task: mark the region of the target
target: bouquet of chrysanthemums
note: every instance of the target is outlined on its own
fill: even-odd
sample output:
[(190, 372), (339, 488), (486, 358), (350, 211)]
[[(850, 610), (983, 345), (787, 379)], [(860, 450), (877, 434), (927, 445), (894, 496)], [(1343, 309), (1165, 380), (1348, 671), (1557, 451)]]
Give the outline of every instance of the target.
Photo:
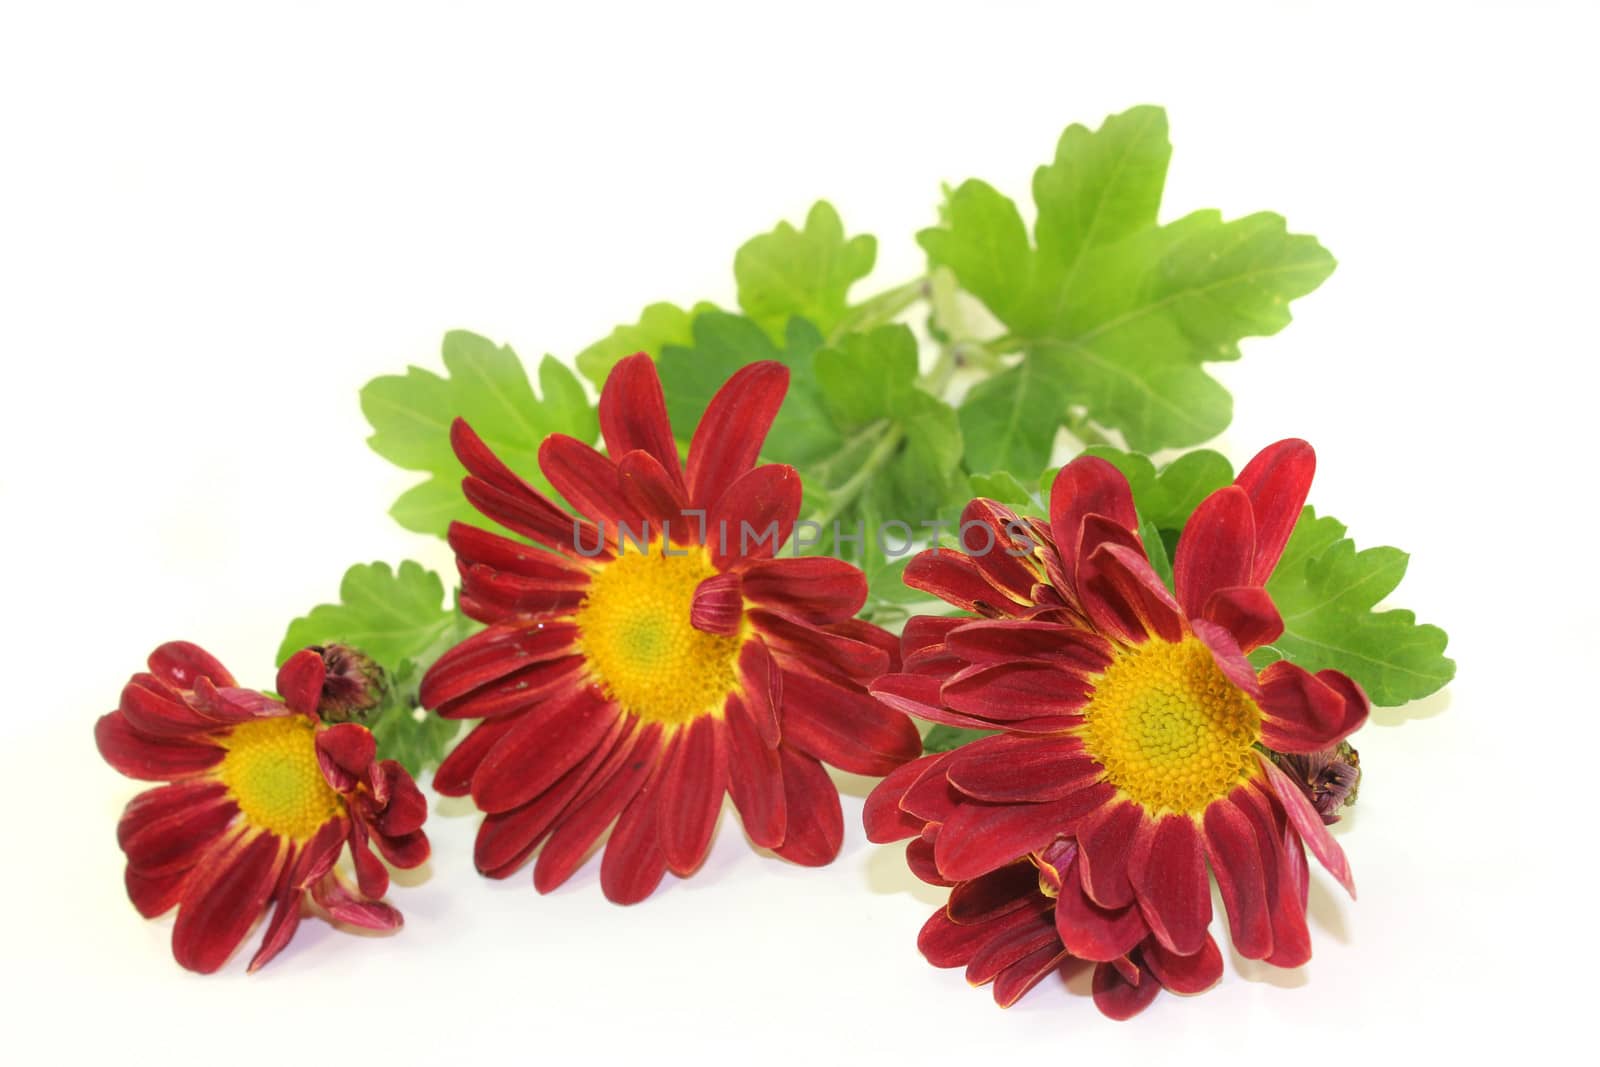
[(849, 235), (828, 203), (745, 243), (734, 258), (738, 310), (657, 304), (576, 356), (576, 371), (547, 355), (533, 384), (512, 350), (463, 331), (445, 335), (442, 373), (417, 367), (371, 382), (360, 395), (376, 453), (426, 477), (393, 505), (403, 527), (447, 539), (457, 558), (456, 589), (414, 562), (352, 566), (339, 596), (288, 625), (271, 691), (246, 687), (199, 645), (177, 640), (157, 648), (95, 729), (100, 752), (123, 775), (163, 783), (131, 800), (118, 828), (129, 898), (146, 917), (177, 909), (172, 952), (187, 969), (218, 970), (268, 915), (251, 969), (280, 952), (306, 914), (367, 929), (398, 930), (388, 872), (426, 861), (428, 800), (416, 781), (482, 809), (474, 863), (492, 879), (529, 869), (541, 894), (561, 885), (598, 850), (600, 889), (617, 904), (643, 903), (667, 875), (692, 877), (707, 855), (727, 794), (752, 844), (793, 865), (824, 866), (840, 852), (845, 820), (829, 768), (883, 778), (864, 807), (869, 839), (902, 842), (913, 874), (950, 892), (917, 945), (935, 967), (959, 967), (1007, 1006), (1055, 970), (1092, 964), (1094, 1002), (1112, 1018), (1134, 1016), (1160, 992), (1202, 993), (1223, 973), (1211, 901), (1215, 880), (1236, 953), (1287, 968), (1307, 962), (1310, 858), (1354, 896), (1353, 869), (1329, 827), (1358, 795), (1358, 735), (1372, 704), (1397, 705), (1438, 690), (1453, 677), (1444, 633), (1402, 609), (1374, 610), (1404, 576), (1405, 553), (1357, 546), (1341, 522), (1308, 506), (1316, 455), (1302, 439), (1257, 443), (1240, 467), (1202, 444), (1228, 427), (1232, 400), (1203, 364), (1239, 358), (1242, 337), (1275, 334), (1335, 266), (1320, 244), (1266, 211), (1230, 221), (1207, 209), (1157, 222), (1170, 151), (1163, 111), (1140, 106), (1091, 129), (1071, 125), (1034, 177), (1032, 233), (1015, 201), (978, 179), (947, 190), (934, 225), (919, 233), (926, 273), (862, 300), (851, 289), (874, 265), (875, 239)]

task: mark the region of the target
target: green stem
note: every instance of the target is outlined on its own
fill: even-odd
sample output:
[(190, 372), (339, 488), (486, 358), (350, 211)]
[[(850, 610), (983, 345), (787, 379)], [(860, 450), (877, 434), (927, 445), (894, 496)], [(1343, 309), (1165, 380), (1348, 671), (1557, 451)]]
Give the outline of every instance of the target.
[(1068, 416), (1064, 422), (1065, 428), (1086, 447), (1097, 445), (1104, 445), (1108, 446), (1113, 443), (1091, 423), (1086, 414), (1080, 413), (1075, 413)]
[(828, 505), (813, 521), (826, 530), (856, 498), (876, 474), (893, 456), (905, 438), (904, 428), (898, 423), (881, 421), (873, 425), (880, 438), (853, 475), (837, 488), (829, 491)]
[(831, 343), (847, 333), (866, 330), (892, 321), (908, 308), (928, 296), (928, 278), (919, 277), (908, 282), (879, 293), (850, 309), (830, 334), (828, 339)]

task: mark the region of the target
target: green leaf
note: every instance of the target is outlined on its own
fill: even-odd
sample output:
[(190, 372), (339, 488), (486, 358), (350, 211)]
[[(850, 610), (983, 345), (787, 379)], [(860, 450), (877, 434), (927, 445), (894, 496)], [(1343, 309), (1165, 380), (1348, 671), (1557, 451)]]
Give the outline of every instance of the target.
[(444, 603), (445, 589), (440, 576), (409, 560), (401, 563), (397, 571), (384, 562), (354, 565), (347, 570), (341, 582), (338, 603), (324, 603), (291, 622), (277, 654), (280, 665), (301, 648), (332, 643), (345, 643), (361, 650), (390, 670), (404, 660), (418, 657), (457, 623), (458, 615)]
[(772, 232), (749, 239), (737, 252), (734, 267), (740, 308), (775, 339), (781, 338), (790, 319), (797, 316), (808, 320), (825, 334), (830, 334), (846, 315), (850, 286), (871, 272), (876, 256), (876, 239), (866, 234), (846, 239), (842, 223), (833, 206), (820, 200), (810, 210), (802, 231), (783, 221)]
[(761, 360), (778, 360), (791, 368), (790, 388), (761, 453), (770, 461), (801, 465), (837, 453), (842, 440), (822, 406), (812, 370), (812, 357), (823, 341), (815, 326), (804, 319), (791, 319), (785, 334), (785, 348), (779, 348), (751, 319), (723, 312), (707, 312), (694, 319), (691, 346), (667, 345), (660, 355), (658, 366), (670, 420), (678, 440), (687, 443), (714, 394), (741, 366)]
[(467, 503), (459, 488), (464, 472), (449, 446), (449, 428), (454, 418), (462, 416), (508, 466), (543, 491), (553, 492), (536, 464), (538, 446), (549, 433), (563, 433), (592, 442), (598, 434), (596, 414), (575, 374), (554, 358), (546, 355), (539, 368), (540, 395), (536, 395), (515, 352), (466, 331), (452, 331), (444, 337), (442, 352), (447, 377), (413, 366), (403, 375), (383, 376), (368, 383), (361, 392), (362, 410), (374, 431), (368, 442), (375, 452), (404, 469), (426, 472), (430, 478), (402, 495), (390, 512), (407, 529), (444, 536), (452, 519), (484, 525), (487, 521)]
[(1306, 507), (1266, 587), (1284, 620), (1285, 631), (1272, 645), (1251, 655), (1258, 667), (1283, 657), (1310, 671), (1338, 669), (1360, 683), (1375, 704), (1393, 707), (1435, 692), (1453, 678), (1456, 664), (1444, 655), (1448, 636), (1437, 626), (1417, 623), (1413, 612), (1399, 609), (1375, 611), (1376, 604), (1395, 590), (1405, 573), (1409, 556), (1391, 546), (1357, 550), (1343, 524)]
[(990, 474), (974, 474), (969, 477), (969, 484), (974, 495), (1001, 503), (1024, 515), (1048, 515), (1047, 501), (1041, 498), (1039, 494), (1030, 490), (1008, 471), (998, 471)]
[(1029, 358), (975, 384), (966, 395), (958, 414), (963, 440), (967, 442), (965, 464), (974, 473), (1039, 470), (1049, 462), (1057, 431), (1065, 413), (1060, 397), (1065, 386), (1058, 363), (1049, 352), (1035, 358)]
[(643, 352), (656, 359), (667, 345), (687, 345), (691, 342), (693, 318), (705, 312), (716, 310), (714, 304), (699, 303), (689, 312), (669, 303), (647, 305), (635, 324), (618, 326), (606, 337), (581, 351), (575, 359), (576, 368), (599, 389), (615, 364), (627, 356)]
[(396, 570), (381, 562), (351, 566), (341, 582), (339, 603), (323, 603), (290, 623), (277, 655), (280, 664), (302, 648), (337, 643), (351, 646), (367, 654), (388, 672), (391, 685), (388, 701), (369, 724), (378, 742), (380, 757), (397, 759), (413, 773), (438, 762), (459, 724), (428, 713), (418, 714), (416, 687), (420, 682), (421, 669), (477, 627), (446, 604), (442, 578), (412, 561), (403, 561)]
[[(962, 453), (961, 431), (955, 410), (918, 386), (917, 339), (905, 325), (885, 325), (864, 333), (847, 335), (837, 345), (819, 350), (814, 357), (814, 372), (824, 409), (842, 436), (849, 437), (876, 431), (878, 446), (888, 452), (861, 491), (871, 495), (884, 516), (916, 525), (939, 517), (938, 508), (951, 499), (956, 488)], [(846, 482), (858, 473), (848, 469), (835, 473), (829, 485), (839, 485), (838, 475), (843, 472)]]
[(392, 678), (389, 699), (380, 711), (368, 724), (376, 743), (379, 758), (397, 760), (415, 777), (440, 762), (459, 731), (461, 723), (421, 709), (416, 696), (422, 673), (416, 664), (408, 660)]
[(1163, 111), (1142, 106), (1107, 120), (1097, 132), (1070, 126), (1059, 141), (1055, 161), (1037, 170), (1032, 188), (1038, 212), (1032, 244), (1016, 204), (982, 181), (966, 181), (949, 196), (942, 225), (918, 234), (933, 263), (944, 266), (1004, 324), (1023, 359), (1017, 366), (973, 389), (962, 409), (962, 423), (969, 442), (969, 470), (1039, 469), (1047, 459), (1056, 429), (1074, 409), (1082, 409), (1093, 423), (1119, 431), (1133, 449), (1144, 451), (1191, 445), (1218, 434), (1231, 420), (1231, 397), (1202, 369), (1205, 362), (1238, 358), (1240, 338), (1273, 334), (1289, 322), (1288, 302), (1313, 290), (1333, 270), (1334, 260), (1313, 238), (1288, 233), (1283, 218), (1265, 212), (1226, 222), (1216, 211), (1200, 211), (1163, 226), (1156, 222), (1170, 150)]
[(973, 741), (992, 735), (999, 731), (963, 728), (940, 724), (934, 724), (923, 738), (924, 753), (940, 753), (947, 752)]

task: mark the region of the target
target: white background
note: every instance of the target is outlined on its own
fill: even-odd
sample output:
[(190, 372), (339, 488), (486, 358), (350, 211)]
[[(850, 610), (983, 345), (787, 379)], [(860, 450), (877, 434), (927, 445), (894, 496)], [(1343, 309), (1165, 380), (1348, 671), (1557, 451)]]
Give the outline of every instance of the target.
[[(982, 14), (932, 4), (516, 13), (453, 4), (450, 12), (277, 3), (241, 10), (6, 4), (0, 27), (0, 547), (5, 566), (0, 1015), (17, 1064), (67, 1056), (214, 1063), (298, 1058), (460, 1062), (897, 1062), (1279, 1057), (1321, 1064), (1538, 1046), (1578, 1027), (1594, 952), (1595, 613), (1593, 468), (1596, 254), (1592, 8), (1194, 5), (1200, 11), (996, 4)], [(1010, 1012), (919, 958), (913, 939), (938, 898), (857, 829), (862, 781), (847, 782), (847, 844), (833, 868), (809, 872), (754, 854), (726, 820), (705, 871), (628, 910), (603, 902), (593, 864), (552, 897), (472, 872), (470, 810), (436, 805), (431, 866), (391, 894), (409, 921), (399, 937), (363, 940), (313, 921), (262, 975), (188, 976), (169, 957), (170, 920), (143, 922), (124, 898), (113, 824), (136, 790), (97, 759), (90, 728), (155, 644), (179, 636), (203, 642), (249, 683), (267, 685), (285, 621), (333, 595), (349, 562), (412, 557), (446, 568), (444, 546), (397, 528), (384, 511), (409, 480), (368, 451), (355, 393), (372, 376), (436, 362), (439, 336), (457, 326), (565, 358), (654, 300), (731, 302), (731, 252), (745, 238), (829, 196), (851, 229), (880, 236), (879, 268), (862, 294), (918, 273), (914, 231), (932, 220), (940, 182), (979, 174), (1020, 198), (1062, 129), (1146, 101), (1169, 108), (1175, 148), (1165, 212), (1278, 210), (1333, 249), (1341, 266), (1280, 337), (1245, 342), (1243, 362), (1219, 368), (1239, 412), (1221, 446), (1239, 461), (1277, 437), (1307, 436), (1322, 457), (1312, 502), (1347, 521), (1361, 544), (1398, 544), (1415, 554), (1398, 602), (1449, 628), (1460, 677), (1445, 695), (1378, 715), (1358, 739), (1366, 772), (1359, 808), (1340, 828), (1363, 895), (1352, 905), (1320, 873), (1311, 893), (1316, 959), (1298, 973), (1242, 965), (1204, 998), (1164, 998), (1131, 1025), (1103, 1021), (1077, 983), (1046, 982)]]

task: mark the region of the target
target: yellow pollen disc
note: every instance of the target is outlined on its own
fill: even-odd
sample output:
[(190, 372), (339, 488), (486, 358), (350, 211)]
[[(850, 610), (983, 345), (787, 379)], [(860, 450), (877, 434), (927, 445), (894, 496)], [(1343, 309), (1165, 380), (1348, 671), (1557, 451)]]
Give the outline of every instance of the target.
[(1245, 780), (1256, 766), (1252, 746), (1260, 734), (1260, 713), (1254, 702), (1223, 675), (1205, 645), (1192, 637), (1176, 644), (1155, 640), (1124, 650), (1098, 678), (1079, 731), (1088, 752), (1106, 767), (1107, 779), (1148, 811), (1197, 814)]
[(227, 751), (217, 773), (248, 820), (258, 827), (295, 840), (307, 840), (326, 822), (342, 813), (344, 803), (322, 776), (315, 753), (315, 725), (303, 716), (293, 715), (244, 723), (234, 727), (223, 743)]
[(597, 571), (575, 619), (579, 629), (579, 646), (585, 657), (590, 675), (624, 710), (643, 720), (678, 725), (719, 709), (737, 685), (736, 659), (750, 628), (746, 621), (738, 634), (724, 636), (702, 632), (691, 625), (691, 604), (698, 583), (718, 573), (704, 547), (673, 548), (673, 555), (664, 555), (657, 543), (645, 553), (632, 546)]

